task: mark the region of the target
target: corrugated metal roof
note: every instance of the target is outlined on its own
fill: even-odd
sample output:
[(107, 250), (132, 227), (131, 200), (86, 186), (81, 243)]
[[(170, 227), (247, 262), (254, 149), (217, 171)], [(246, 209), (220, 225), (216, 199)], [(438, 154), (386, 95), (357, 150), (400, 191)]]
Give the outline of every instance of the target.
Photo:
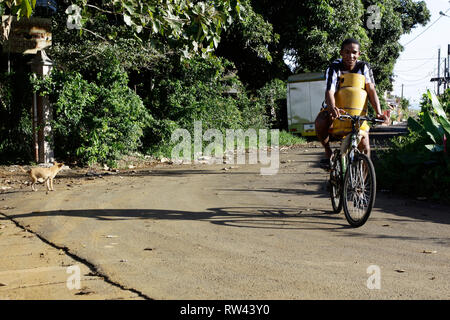
[(325, 79), (325, 75), (326, 74), (317, 72), (315, 73), (302, 73), (294, 75), (288, 77), (288, 81), (289, 83), (296, 82), (318, 81), (326, 80)]

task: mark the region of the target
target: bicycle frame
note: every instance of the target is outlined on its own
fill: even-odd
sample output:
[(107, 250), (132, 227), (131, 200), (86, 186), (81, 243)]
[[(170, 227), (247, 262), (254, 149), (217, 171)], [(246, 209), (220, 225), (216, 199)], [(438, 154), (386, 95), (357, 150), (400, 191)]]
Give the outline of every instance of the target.
[[(347, 166), (353, 162), (355, 152), (360, 152), (356, 151), (360, 142), (361, 142), (362, 135), (360, 132), (361, 121), (367, 120), (363, 118), (359, 119), (362, 118), (357, 116), (356, 121), (352, 121), (352, 131), (345, 137), (341, 143), (340, 147), (341, 163), (342, 168), (341, 169), (341, 173), (342, 177), (344, 177)], [(345, 115), (340, 118), (352, 118), (349, 116), (345, 116)], [(348, 164), (347, 160), (348, 158)]]

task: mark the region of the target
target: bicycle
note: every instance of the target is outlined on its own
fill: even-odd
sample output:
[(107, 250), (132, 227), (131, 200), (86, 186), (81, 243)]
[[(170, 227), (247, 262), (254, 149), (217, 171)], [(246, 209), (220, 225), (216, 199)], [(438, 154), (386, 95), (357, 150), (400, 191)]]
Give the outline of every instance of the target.
[(372, 162), (368, 156), (358, 150), (360, 139), (359, 129), (363, 121), (375, 123), (385, 121), (367, 116), (359, 116), (341, 115), (338, 119), (343, 120), (350, 119), (352, 123), (352, 130), (342, 141), (339, 149), (334, 150), (330, 160), (330, 192), (332, 205), (334, 213), (340, 213), (343, 207), (346, 219), (352, 227), (360, 227), (365, 224), (370, 215), (375, 201), (376, 191), (376, 179), (375, 170)]

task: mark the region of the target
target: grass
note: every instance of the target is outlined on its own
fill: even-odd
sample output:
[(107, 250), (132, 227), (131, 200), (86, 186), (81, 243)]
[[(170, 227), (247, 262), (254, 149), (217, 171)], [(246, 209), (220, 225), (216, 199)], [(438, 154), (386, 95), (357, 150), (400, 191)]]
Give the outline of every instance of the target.
[(279, 140), (279, 145), (281, 146), (285, 146), (302, 145), (307, 143), (306, 139), (297, 135), (295, 135), (285, 131), (280, 131)]
[[(305, 144), (307, 142), (305, 138), (295, 135), (285, 131), (279, 131), (278, 147), (286, 147)], [(172, 159), (172, 151), (177, 145), (179, 142), (175, 144), (163, 145), (156, 146), (152, 149), (147, 154), (156, 158), (167, 158)], [(203, 141), (202, 154), (208, 146), (212, 151), (212, 155), (214, 155), (214, 148), (216, 145), (213, 138), (213, 141)], [(267, 136), (266, 146), (270, 147), (272, 142), (272, 138), (269, 130), (268, 138)], [(248, 150), (251, 144), (248, 138), (245, 139), (244, 149)], [(191, 141), (191, 160), (195, 159), (194, 158), (194, 145)], [(223, 137), (223, 141), (222, 150), (225, 151), (226, 149), (226, 139), (227, 138)], [(263, 147), (259, 143), (260, 137), (258, 135), (257, 140), (257, 148)], [(237, 138), (234, 141), (234, 150), (237, 150), (238, 145), (237, 142)], [(180, 156), (184, 155), (180, 151)]]

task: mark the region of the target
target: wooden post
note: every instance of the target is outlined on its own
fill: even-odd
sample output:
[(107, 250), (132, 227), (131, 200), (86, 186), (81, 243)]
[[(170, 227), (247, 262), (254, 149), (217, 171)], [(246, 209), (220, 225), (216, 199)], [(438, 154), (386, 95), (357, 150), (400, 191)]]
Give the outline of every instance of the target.
[[(36, 152), (36, 162), (43, 163), (54, 162), (54, 153), (50, 143), (52, 136), (50, 121), (52, 120), (52, 107), (47, 96), (40, 96), (37, 92), (33, 97), (33, 128), (35, 128), (34, 140), (34, 144), (37, 149)], [(39, 50), (34, 59), (30, 62), (31, 66), (31, 70), (35, 73), (37, 77), (43, 77), (49, 75), (53, 65), (51, 60), (49, 59), (44, 50)]]

